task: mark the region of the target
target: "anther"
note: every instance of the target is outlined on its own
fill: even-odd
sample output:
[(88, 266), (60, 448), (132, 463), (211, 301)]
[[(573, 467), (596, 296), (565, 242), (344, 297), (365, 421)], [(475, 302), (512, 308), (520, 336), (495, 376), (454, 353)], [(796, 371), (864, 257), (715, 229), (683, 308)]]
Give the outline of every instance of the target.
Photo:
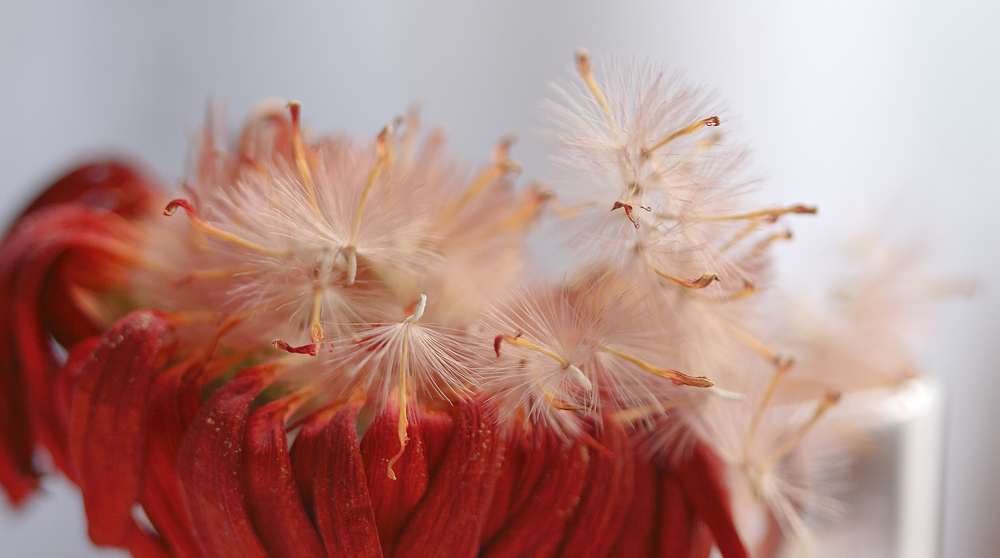
[(601, 347), (600, 350), (609, 353), (635, 365), (644, 371), (659, 377), (667, 379), (676, 385), (680, 385), (703, 388), (708, 388), (714, 386), (714, 382), (706, 377), (696, 377), (685, 374), (676, 370), (663, 368), (655, 366), (639, 358), (632, 355), (611, 347)]

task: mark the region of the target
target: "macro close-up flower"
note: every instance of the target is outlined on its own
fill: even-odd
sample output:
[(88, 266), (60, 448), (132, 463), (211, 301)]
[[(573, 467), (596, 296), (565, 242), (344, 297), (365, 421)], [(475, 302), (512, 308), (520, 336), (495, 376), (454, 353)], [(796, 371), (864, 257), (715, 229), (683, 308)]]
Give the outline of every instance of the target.
[[(838, 242), (854, 237), (852, 259), (839, 259), (807, 232), (826, 218), (830, 196), (768, 191), (771, 181), (739, 129), (757, 130), (710, 82), (732, 89), (734, 81), (689, 63), (576, 52), (531, 100), (538, 116), (530, 137), (501, 134), (484, 148), (464, 135), (480, 115), (467, 113), (439, 125), (435, 99), (419, 86), (412, 95), (425, 109), (399, 107), (365, 129), (349, 118), (326, 130), (324, 98), (287, 76), (330, 73), (350, 92), (357, 75), (316, 65), (311, 49), (298, 43), (282, 71), (241, 46), (233, 68), (295, 98), (266, 98), (227, 114), (226, 103), (211, 100), (200, 124), (189, 126), (186, 168), (181, 174), (152, 170), (181, 123), (162, 116), (153, 145), (130, 145), (137, 157), (98, 148), (54, 168), (37, 190), (13, 207), (0, 248), (0, 506), (10, 517), (32, 517), (55, 481), (69, 483), (94, 552), (149, 558), (296, 557), (550, 557), (793, 558), (867, 545), (862, 526), (891, 524), (875, 537), (934, 557), (939, 532), (927, 527), (909, 547), (896, 541), (939, 521), (943, 421), (898, 401), (918, 392), (940, 413), (910, 340), (928, 301), (967, 289), (966, 279), (940, 278), (920, 267), (925, 245), (836, 232)], [(378, 96), (434, 80), (418, 40), (411, 54), (403, 33), (384, 32), (356, 51), (371, 50), (371, 106), (381, 108)], [(413, 31), (466, 64), (475, 56), (453, 46), (492, 26), (475, 24), (449, 35)], [(497, 81), (463, 80), (470, 98), (488, 89), (522, 111), (519, 93), (497, 93), (504, 64), (490, 50)], [(791, 250), (809, 251), (838, 272), (811, 282), (821, 266), (781, 267)], [(370, 99), (347, 101), (331, 92), (330, 104), (351, 117)], [(213, 18), (184, 22), (192, 38), (214, 29)], [(782, 114), (787, 133), (822, 125)], [(708, 52), (723, 34), (714, 31), (691, 51)], [(196, 85), (179, 65), (162, 78)], [(394, 73), (417, 78), (388, 85), (376, 80)], [(295, 35), (314, 24), (295, 11)], [(928, 441), (915, 450), (915, 430), (927, 427)], [(506, 36), (510, 50), (533, 50)], [(929, 460), (940, 468), (913, 472)]]
[[(249, 116), (232, 149), (208, 122), (194, 148), (196, 167), (175, 195), (129, 164), (111, 160), (82, 165), (54, 183), (22, 213), (2, 245), (4, 354), (1, 477), (9, 500), (16, 505), (31, 497), (42, 474), (58, 471), (80, 487), (93, 543), (124, 548), (136, 556), (706, 556), (714, 545), (728, 558), (748, 555), (730, 508), (725, 463), (692, 426), (704, 397), (712, 398), (712, 379), (672, 368), (703, 365), (682, 344), (712, 342), (676, 319), (694, 306), (751, 295), (749, 275), (731, 263), (687, 281), (661, 269), (671, 257), (661, 254), (640, 272), (626, 251), (648, 249), (612, 246), (609, 260), (589, 262), (567, 286), (517, 286), (525, 239), (553, 192), (512, 187), (518, 167), (502, 142), (490, 162), (477, 168), (450, 160), (441, 133), (422, 134), (414, 112), (367, 141), (309, 136), (302, 127), (299, 102), (264, 102)], [(665, 201), (722, 195), (721, 177), (698, 168), (701, 146), (673, 145), (674, 139), (698, 132), (705, 116), (685, 104), (651, 124), (646, 138), (614, 139), (643, 108), (622, 99), (624, 114), (607, 114), (604, 152), (621, 140), (630, 158), (644, 141), (669, 158), (630, 169), (621, 200), (660, 190)], [(616, 234), (678, 251), (676, 274), (727, 257), (726, 241), (739, 261), (758, 255), (748, 227), (773, 222), (784, 209), (735, 215), (715, 232), (686, 236), (687, 218), (730, 219), (721, 212), (674, 216), (666, 204), (644, 198), (657, 212), (643, 217), (613, 196), (600, 206), (626, 227)], [(577, 64), (590, 101), (608, 107), (584, 52)], [(709, 282), (700, 276), (746, 286), (702, 296)], [(640, 79), (633, 95), (669, 97)], [(39, 465), (42, 450), (52, 463)]]

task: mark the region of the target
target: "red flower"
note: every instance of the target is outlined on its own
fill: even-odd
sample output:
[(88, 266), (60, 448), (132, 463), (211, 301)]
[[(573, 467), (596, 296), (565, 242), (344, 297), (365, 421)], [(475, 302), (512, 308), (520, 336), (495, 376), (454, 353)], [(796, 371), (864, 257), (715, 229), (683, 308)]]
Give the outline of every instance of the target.
[[(216, 338), (208, 345), (191, 342), (194, 313), (129, 308), (123, 301), (133, 270), (146, 264), (136, 248), (160, 196), (155, 184), (124, 163), (105, 162), (80, 168), (52, 185), (18, 220), (0, 247), (0, 337), (5, 344), (0, 363), (0, 480), (12, 504), (20, 504), (39, 486), (34, 454), (43, 447), (58, 469), (80, 486), (94, 544), (126, 548), (135, 556), (211, 557), (236, 556), (707, 556), (714, 542), (727, 558), (746, 556), (731, 519), (721, 463), (704, 444), (670, 462), (655, 459), (640, 449), (641, 430), (609, 420), (600, 425), (588, 419), (573, 437), (515, 420), (501, 424), (485, 397), (455, 397), (446, 405), (403, 388), (390, 393), (377, 407), (367, 404), (363, 394), (317, 402), (316, 386), (288, 380), (290, 365), (281, 358), (264, 361)], [(372, 272), (365, 262), (358, 267), (359, 280)], [(149, 522), (135, 519), (139, 507)]]

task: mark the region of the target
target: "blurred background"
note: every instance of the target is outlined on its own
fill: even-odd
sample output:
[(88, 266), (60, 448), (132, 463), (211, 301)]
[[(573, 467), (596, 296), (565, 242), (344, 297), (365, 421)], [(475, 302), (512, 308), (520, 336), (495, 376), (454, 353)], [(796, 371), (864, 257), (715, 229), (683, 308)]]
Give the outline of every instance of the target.
[[(948, 417), (942, 554), (947, 557), (997, 556), (1000, 545), (1000, 404), (1000, 162), (1000, 3), (963, 0), (950, 2), (845, 0), (833, 3), (646, 0), (613, 2), (508, 0), (491, 6), (459, 1), (413, 2), (375, 0), (348, 7), (324, 2), (286, 2), (279, 8), (261, 1), (73, 2), (6, 2), (0, 6), (0, 219), (9, 220), (43, 185), (86, 157), (111, 152), (129, 156), (172, 185), (184, 174), (189, 140), (200, 123), (209, 99), (223, 102), (236, 125), (255, 102), (267, 96), (302, 100), (305, 120), (313, 130), (339, 130), (368, 137), (413, 104), (421, 106), (426, 123), (445, 125), (457, 155), (484, 162), (497, 139), (513, 132), (521, 138), (512, 155), (525, 166), (525, 179), (545, 179), (550, 168), (535, 130), (540, 124), (538, 107), (554, 78), (570, 78), (573, 52), (584, 45), (593, 55), (656, 61), (720, 92), (735, 117), (723, 123), (736, 138), (753, 146), (755, 167), (767, 178), (757, 199), (762, 203), (808, 203), (820, 206), (820, 217), (795, 219), (796, 241), (777, 250), (783, 283), (809, 284), (840, 240), (855, 230), (893, 231), (896, 236), (916, 238), (940, 270), (980, 279), (978, 295), (942, 305), (933, 315), (934, 326), (918, 350), (929, 376), (945, 387)], [(0, 545), (4, 557), (114, 556), (89, 546), (77, 493), (62, 480), (49, 479), (46, 491), (19, 513), (0, 505)]]

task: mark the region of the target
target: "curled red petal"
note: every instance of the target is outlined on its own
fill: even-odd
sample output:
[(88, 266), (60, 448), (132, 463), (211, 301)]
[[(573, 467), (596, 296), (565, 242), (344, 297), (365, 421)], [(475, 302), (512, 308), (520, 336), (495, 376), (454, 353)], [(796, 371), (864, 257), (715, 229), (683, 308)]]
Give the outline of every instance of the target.
[[(591, 457), (586, 446), (580, 443), (568, 443), (549, 432), (539, 430), (531, 433), (535, 440), (530, 450), (543, 459), (532, 456), (528, 459), (529, 464), (544, 461), (545, 466), (540, 469), (542, 473), (529, 491), (513, 499), (511, 503), (515, 506), (504, 527), (489, 544), (482, 555), (490, 558), (530, 556), (535, 557), (557, 556), (560, 544), (564, 538), (568, 521), (578, 507), (584, 488)], [(525, 477), (534, 477), (534, 467)]]
[[(21, 376), (8, 370), (0, 372), (0, 483), (9, 501), (16, 506), (24, 502), (39, 487), (38, 474), (34, 467), (32, 456), (34, 443), (28, 412), (25, 406), (24, 390)], [(5, 347), (3, 353), (11, 349)]]
[(157, 534), (151, 533), (133, 523), (127, 535), (123, 545), (134, 558), (174, 558), (163, 541)]
[(285, 398), (263, 405), (250, 415), (244, 433), (244, 481), (251, 520), (265, 548), (270, 556), (294, 556), (304, 558), (321, 558), (327, 555), (323, 544), (306, 511), (298, 491), (287, 446), (285, 422), (296, 401)]
[(618, 558), (646, 558), (652, 556), (658, 535), (663, 527), (656, 522), (658, 512), (657, 491), (659, 473), (652, 462), (638, 454), (635, 459), (632, 501), (625, 515), (624, 523), (617, 540), (609, 555)]
[(24, 210), (19, 218), (49, 206), (61, 204), (77, 204), (118, 213), (126, 217), (135, 217), (143, 215), (149, 211), (152, 199), (158, 188), (157, 184), (130, 164), (118, 160), (111, 159), (89, 163), (74, 169), (53, 183)]
[(204, 365), (195, 359), (178, 363), (161, 372), (155, 379), (149, 391), (146, 423), (147, 447), (143, 486), (140, 500), (145, 513), (170, 550), (172, 556), (176, 558), (200, 558), (200, 553), (194, 535), (194, 530), (178, 475), (177, 460), (180, 445), (185, 432), (194, 419), (201, 401), (196, 380)]
[(482, 532), (489, 514), (495, 484), (500, 472), (505, 447), (504, 438), (497, 433), (495, 422), (488, 418), (489, 414), (480, 400), (458, 403), (453, 433), (439, 465), (431, 473), (431, 479), (427, 492), (400, 535), (393, 556), (438, 556), (442, 558), (475, 557), (479, 552)]
[(694, 516), (691, 527), (690, 540), (689, 558), (709, 558), (715, 545), (714, 538), (710, 529), (705, 521), (700, 516)]
[[(54, 383), (60, 360), (54, 353), (50, 337), (59, 333), (51, 325), (85, 322), (80, 309), (70, 305), (48, 307), (46, 301), (52, 297), (48, 289), (61, 284), (58, 280), (64, 271), (63, 262), (75, 255), (88, 254), (103, 264), (93, 267), (92, 273), (101, 273), (102, 265), (117, 266), (134, 250), (127, 245), (128, 232), (119, 218), (109, 218), (92, 208), (56, 205), (39, 209), (17, 222), (0, 246), (0, 335), (5, 345), (0, 353), (0, 403), (0, 478), (13, 500), (21, 500), (37, 483), (37, 475), (32, 465), (32, 453), (36, 441), (41, 442), (48, 450), (57, 467), (69, 472), (67, 451), (65, 414), (57, 409)], [(93, 331), (84, 327), (69, 337)]]
[(564, 556), (603, 557), (610, 551), (617, 539), (632, 500), (634, 472), (634, 454), (629, 437), (623, 427), (610, 423), (605, 425), (596, 439), (604, 448), (590, 448), (590, 463), (579, 505), (570, 521), (560, 554)]
[(399, 449), (398, 425), (399, 407), (395, 402), (390, 402), (378, 416), (367, 430), (360, 444), (369, 493), (383, 554), (387, 556), (391, 555), (397, 535), (425, 493), (429, 482), (429, 467), (425, 437), (436, 447), (443, 447), (452, 427), (452, 417), (444, 413), (428, 413), (420, 409), (416, 410), (417, 419), (409, 422), (407, 428), (408, 443), (405, 451), (393, 467), (397, 480), (388, 477), (388, 461)]
[(145, 439), (144, 424), (149, 386), (155, 370), (162, 337), (167, 328), (167, 322), (146, 309), (129, 314), (116, 323), (103, 337), (77, 378), (72, 401), (69, 426), (68, 449), (76, 482), (80, 486), (88, 519), (88, 531), (95, 544), (122, 546), (128, 538), (133, 522), (131, 513), (140, 491), (145, 458)]
[[(102, 341), (102, 337), (94, 337), (78, 344), (71, 349), (55, 380), (55, 390), (54, 397), (56, 401), (56, 410), (59, 420), (62, 424), (69, 425), (71, 418), (72, 404), (78, 379), (95, 351)], [(71, 481), (77, 482), (74, 469), (70, 467), (63, 471)]]
[(691, 552), (694, 518), (694, 512), (684, 495), (684, 491), (675, 477), (668, 473), (663, 473), (660, 478), (658, 494), (660, 504), (658, 517), (659, 531), (659, 546), (657, 556), (668, 557), (688, 557)]
[(731, 512), (728, 491), (725, 484), (724, 465), (704, 443), (696, 443), (690, 454), (675, 464), (676, 475), (687, 497), (697, 513), (709, 527), (718, 547), (724, 558), (746, 558), (748, 554), (737, 532)]
[(256, 397), (276, 377), (278, 367), (266, 364), (245, 369), (213, 393), (189, 428), (179, 448), (178, 461), (178, 474), (184, 488), (194, 530), (203, 556), (210, 558), (225, 557), (264, 558), (268, 555), (257, 535), (245, 505), (245, 494), (242, 479), (243, 449), (243, 434), (251, 404)]

